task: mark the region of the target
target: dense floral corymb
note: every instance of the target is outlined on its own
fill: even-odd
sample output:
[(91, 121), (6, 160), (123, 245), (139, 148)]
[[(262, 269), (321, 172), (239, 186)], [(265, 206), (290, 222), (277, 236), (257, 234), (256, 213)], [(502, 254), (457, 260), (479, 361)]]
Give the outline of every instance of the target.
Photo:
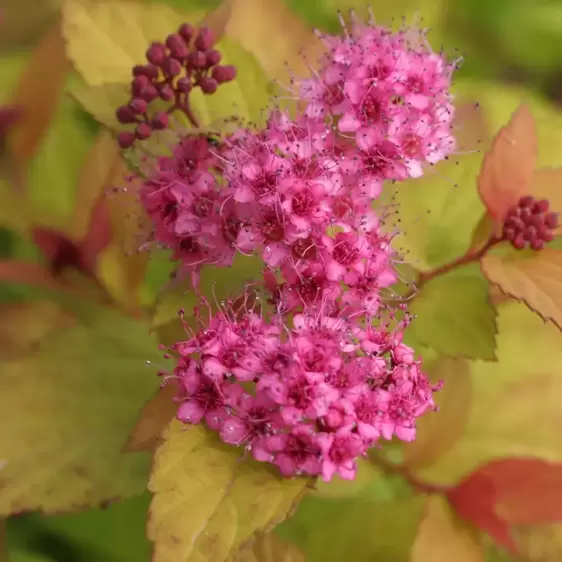
[[(381, 439), (390, 439), (394, 436), (405, 441), (415, 439), (415, 419), (434, 407), (432, 394), (440, 386), (432, 386), (420, 369), (420, 362), (414, 359), (414, 351), (401, 342), (403, 330), (410, 320), (396, 322), (393, 331), (385, 324), (378, 328), (341, 316), (305, 313), (295, 314), (290, 322), (282, 314), (262, 315), (259, 306), (244, 306), (236, 309), (228, 302), (220, 312), (206, 320), (199, 316), (201, 329), (190, 338), (173, 346), (172, 351), (180, 356), (173, 374), (164, 375), (178, 382), (179, 419), (187, 423), (205, 422), (210, 429), (217, 431), (224, 442), (246, 448), (256, 460), (276, 464), (284, 476), (321, 475), (328, 482), (336, 472), (346, 479), (355, 477), (356, 460)], [(259, 302), (257, 295), (247, 301)]]
[[(245, 296), (211, 314), (205, 323), (196, 311), (201, 328), (171, 350), (180, 360), (171, 376), (179, 382), (179, 419), (187, 423), (203, 422), (229, 444), (245, 446), (257, 460), (276, 464), (284, 475), (321, 475), (329, 481), (336, 472), (345, 478), (354, 478), (357, 459), (382, 438), (414, 439), (416, 418), (434, 407), (432, 393), (440, 387), (430, 385), (413, 350), (402, 344), (403, 333), (411, 321), (403, 304), (393, 311), (382, 297), (398, 279), (391, 241), (371, 203), (379, 197), (384, 181), (396, 182), (423, 174), (424, 166), (434, 164), (454, 151), (450, 81), (454, 65), (430, 50), (421, 31), (403, 29), (396, 33), (355, 19), (342, 37), (321, 37), (328, 48), (312, 78), (292, 82), (304, 110), (294, 116), (278, 109), (270, 112), (266, 126), (259, 131), (246, 126), (214, 140), (199, 133), (182, 137), (170, 156), (159, 158), (143, 181), (140, 198), (153, 224), (152, 241), (169, 248), (197, 291), (200, 268), (231, 265), (236, 252), (260, 256), (264, 264), (264, 279), (246, 290)], [(166, 48), (152, 46), (147, 54), (150, 64), (165, 64)], [(182, 110), (193, 123), (187, 89), (172, 108)], [(181, 82), (170, 75), (167, 84), (176, 92)]]

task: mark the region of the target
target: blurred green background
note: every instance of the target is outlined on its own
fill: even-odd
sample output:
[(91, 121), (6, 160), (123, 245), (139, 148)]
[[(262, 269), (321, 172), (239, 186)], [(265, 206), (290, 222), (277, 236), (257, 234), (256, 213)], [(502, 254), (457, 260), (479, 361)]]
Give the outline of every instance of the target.
[[(430, 37), (436, 50), (442, 44), (446, 52), (454, 56), (459, 53), (465, 56), (465, 62), (457, 77), (466, 81), (515, 84), (556, 104), (562, 103), (562, 0), (376, 0), (371, 3), (378, 21), (385, 23), (419, 11), (432, 29)], [(78, 514), (44, 518), (38, 515), (13, 516), (7, 526), (11, 562), (55, 561), (62, 562), (141, 562), (149, 559), (150, 547), (144, 536), (144, 529), (148, 498), (143, 497)], [(57, 16), (58, 3), (53, 0), (0, 0), (0, 6), (4, 13), (4, 24), (0, 31), (0, 101), (5, 101), (28, 55), (44, 31)], [(88, 147), (74, 129), (76, 121), (67, 122), (49, 132), (39, 158), (61, 163), (69, 172), (55, 178), (41, 176), (30, 181), (45, 214), (63, 214), (72, 208), (73, 178)], [(364, 9), (366, 0), (285, 0), (291, 9), (298, 13), (311, 25), (330, 31), (338, 31), (337, 10)], [(39, 258), (36, 248), (9, 230), (0, 229), (0, 251), (3, 257)], [(161, 0), (175, 7), (183, 9), (210, 9), (219, 3), (215, 0)], [(0, 287), (0, 299), (10, 301), (25, 296), (24, 288)], [(74, 107), (80, 126), (94, 134), (98, 129), (98, 124)], [(155, 284), (163, 277), (157, 274)], [(386, 489), (380, 492), (383, 496), (389, 493)]]

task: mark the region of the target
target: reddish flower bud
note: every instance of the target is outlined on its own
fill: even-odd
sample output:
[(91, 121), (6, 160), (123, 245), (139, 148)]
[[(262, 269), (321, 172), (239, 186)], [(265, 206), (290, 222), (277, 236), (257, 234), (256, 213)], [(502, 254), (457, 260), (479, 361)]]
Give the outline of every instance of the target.
[(518, 207), (522, 208), (529, 207), (534, 203), (534, 198), (531, 196), (524, 196), (520, 198)]
[(122, 106), (117, 109), (116, 114), (117, 119), (120, 123), (125, 124), (130, 124), (136, 122), (137, 119), (133, 110), (127, 106)]
[(191, 79), (187, 78), (183, 78), (179, 79), (176, 86), (177, 90), (183, 93), (188, 94), (192, 89), (192, 83)]
[(535, 214), (542, 214), (548, 212), (549, 208), (549, 204), (547, 200), (542, 200), (535, 202), (532, 207), (532, 212)]
[(157, 42), (153, 42), (149, 48), (146, 52), (146, 57), (149, 62), (157, 66), (161, 66), (166, 58), (166, 49), (163, 43)]
[(225, 66), (215, 66), (212, 70), (212, 76), (219, 84), (231, 81), (236, 77), (236, 68), (230, 64)]
[(136, 127), (135, 132), (135, 137), (140, 140), (144, 140), (151, 136), (151, 128), (148, 124), (144, 123), (141, 123)]
[(204, 94), (212, 94), (216, 92), (218, 85), (217, 81), (215, 79), (208, 77), (203, 77), (199, 80), (198, 84)]
[(133, 144), (135, 140), (135, 135), (130, 132), (120, 132), (117, 137), (117, 142), (121, 149), (126, 149), (130, 148)]
[(192, 39), (194, 35), (194, 28), (188, 23), (184, 23), (179, 27), (178, 32), (186, 43), (189, 43)]
[(158, 130), (166, 129), (169, 124), (169, 115), (165, 112), (158, 112), (153, 116), (151, 120), (151, 124), (153, 129)]
[(164, 84), (158, 87), (158, 89), (160, 98), (165, 101), (169, 101), (173, 99), (174, 97), (174, 89), (168, 84)]
[(133, 79), (131, 86), (131, 90), (134, 97), (138, 97), (145, 87), (151, 85), (150, 81), (147, 76), (143, 74), (138, 76)]
[(158, 97), (158, 92), (156, 88), (156, 87), (151, 84), (147, 84), (141, 91), (140, 90), (139, 97), (149, 103), (151, 102)]
[(204, 52), (199, 51), (195, 51), (190, 53), (187, 59), (188, 66), (194, 69), (201, 69), (206, 68), (207, 61), (206, 57)]
[(544, 224), (550, 229), (556, 229), (558, 226), (558, 217), (557, 213), (553, 213), (551, 212), (546, 215), (544, 220)]
[(214, 38), (212, 32), (208, 28), (204, 27), (199, 30), (199, 31), (195, 40), (194, 47), (199, 51), (205, 51), (211, 47), (214, 43)]
[(168, 57), (162, 64), (162, 69), (165, 75), (171, 77), (176, 76), (181, 73), (182, 67), (181, 63), (176, 59), (172, 57)]
[(216, 65), (221, 61), (222, 57), (222, 56), (220, 52), (216, 50), (210, 50), (206, 52), (207, 65), (210, 67)]
[(152, 64), (148, 64), (146, 65), (136, 65), (133, 69), (133, 76), (146, 76), (150, 80), (154, 80), (158, 78), (159, 74), (158, 67)]
[(183, 38), (178, 34), (170, 34), (166, 39), (166, 46), (168, 47), (171, 56), (177, 59), (182, 60), (186, 59), (189, 53), (189, 51)]
[(134, 98), (129, 102), (128, 107), (134, 114), (143, 114), (146, 112), (147, 108), (147, 103), (144, 99), (138, 98)]

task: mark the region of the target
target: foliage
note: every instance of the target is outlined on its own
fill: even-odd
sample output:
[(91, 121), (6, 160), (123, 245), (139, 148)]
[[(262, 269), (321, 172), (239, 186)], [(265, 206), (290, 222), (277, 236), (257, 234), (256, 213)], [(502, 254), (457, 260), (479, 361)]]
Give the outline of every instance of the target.
[[(189, 427), (176, 419), (176, 382), (161, 387), (157, 374), (171, 371), (159, 348), (180, 341), (195, 324), (189, 313), (199, 300), (163, 250), (135, 251), (147, 220), (134, 195), (139, 161), (120, 151), (113, 135), (122, 129), (114, 109), (127, 102), (132, 66), (143, 63), (145, 50), (186, 21), (211, 28), (225, 64), (236, 65), (238, 77), (211, 96), (194, 95), (192, 107), (202, 129), (223, 135), (232, 130), (227, 118), (233, 114), (261, 125), (272, 94), (286, 95), (294, 74), (313, 73), (323, 47), (310, 25), (340, 33), (336, 9), (364, 11), (366, 1), (325, 0), (317, 5), (279, 0), (225, 0), (221, 3), (66, 0), (50, 2), (28, 18), (21, 14), (27, 3), (8, 2), (1, 44), (19, 45), (0, 62), (0, 103), (19, 112), (6, 128), (0, 112), (0, 226), (2, 230), (0, 360), (0, 515), (6, 519), (0, 545), (14, 561), (58, 559), (43, 547), (65, 537), (66, 559), (111, 561), (148, 560), (163, 562), (339, 562), (344, 560), (398, 562), (554, 562), (562, 558), (562, 480), (560, 348), (562, 323), (562, 250), (559, 223), (547, 217), (562, 210), (561, 112), (538, 93), (472, 77), (480, 63), (483, 75), (512, 57), (514, 67), (532, 72), (531, 44), (545, 61), (540, 84), (556, 73), (559, 38), (552, 29), (558, 6), (541, 6), (525, 27), (522, 1), (504, 5), (502, 19), (493, 30), (483, 13), (493, 9), (474, 0), (481, 20), (443, 2), (369, 2), (382, 22), (418, 11), (433, 28), (429, 39), (447, 43), (466, 19), (465, 35), (482, 23), (483, 44), (467, 38), (476, 55), (455, 85), (457, 154), (427, 170), (424, 176), (394, 185), (387, 181), (376, 207), (387, 214), (384, 226), (407, 268), (387, 299), (408, 302), (415, 319), (405, 336), (432, 383), (445, 382), (435, 401), (440, 409), (419, 419), (416, 440), (406, 443), (393, 439), (360, 460), (356, 480), (288, 479), (223, 442), (202, 426)], [(214, 305), (239, 294), (247, 282), (261, 278), (262, 260), (239, 255), (229, 269), (207, 268), (200, 274), (201, 293)], [(498, 46), (498, 60), (477, 59), (484, 45)], [(167, 150), (170, 138), (162, 135), (148, 145), (151, 151)], [(173, 131), (185, 133), (189, 122), (180, 120)], [(520, 28), (523, 40), (507, 41)]]

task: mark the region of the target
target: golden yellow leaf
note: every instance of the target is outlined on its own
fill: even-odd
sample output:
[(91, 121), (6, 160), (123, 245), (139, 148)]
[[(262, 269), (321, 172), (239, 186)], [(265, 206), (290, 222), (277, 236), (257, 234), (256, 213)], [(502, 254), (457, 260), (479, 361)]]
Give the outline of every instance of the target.
[(523, 302), (546, 321), (552, 320), (562, 330), (562, 251), (545, 248), (532, 257), (518, 258), (517, 256), (499, 257), (495, 255), (489, 255), (484, 257), (481, 263), (483, 272), (490, 282), (498, 286), (503, 293)]
[(266, 465), (242, 457), (244, 451), (224, 445), (202, 426), (188, 426), (174, 419), (165, 432), (164, 441), (156, 451), (149, 489), (154, 495), (151, 505), (147, 530), (148, 538), (154, 542), (154, 562), (223, 562), (236, 553), (257, 532), (267, 532), (287, 517), (295, 504), (305, 492), (308, 481), (304, 478), (284, 479)]
[(513, 114), (508, 124), (503, 127), (497, 134), (491, 147), (485, 155), (478, 180), (478, 189), (482, 200), (493, 217), (501, 222), (505, 213), (510, 206), (518, 201), (519, 197), (531, 193), (533, 181), (533, 175), (537, 160), (537, 136), (535, 124), (530, 108), (526, 105), (522, 104)]
[(306, 562), (304, 556), (295, 545), (282, 541), (275, 533), (271, 532), (266, 534), (259, 534), (253, 543), (250, 547), (243, 548), (239, 554), (233, 556), (229, 562)]
[(25, 163), (35, 152), (58, 104), (70, 66), (66, 57), (64, 40), (61, 34), (61, 25), (58, 21), (55, 26), (48, 30), (33, 52), (30, 59), (13, 92), (11, 103), (20, 106), (22, 110), (22, 117), (8, 137), (8, 150), (19, 168), (23, 170)]
[(456, 518), (446, 499), (440, 496), (430, 496), (427, 501), (425, 514), (420, 524), (417, 537), (412, 548), (410, 562), (484, 562), (484, 552), (474, 531), (465, 524)]
[(173, 401), (177, 391), (176, 386), (170, 382), (158, 390), (156, 394), (146, 403), (142, 410), (138, 420), (123, 449), (128, 452), (153, 451), (162, 439), (163, 432), (174, 418), (178, 408), (178, 403)]
[(513, 529), (512, 533), (518, 548), (523, 556), (530, 562), (559, 562), (562, 558), (562, 524), (551, 524), (549, 525), (534, 525), (518, 526)]
[(425, 368), (433, 383), (443, 379), (444, 385), (442, 390), (435, 394), (435, 399), (440, 411), (421, 417), (418, 421), (416, 438), (413, 442), (403, 445), (404, 464), (410, 468), (422, 468), (430, 465), (451, 449), (462, 435), (467, 422), (470, 409), (472, 405), (472, 384), (469, 365), (466, 360), (449, 357), (440, 357)]

